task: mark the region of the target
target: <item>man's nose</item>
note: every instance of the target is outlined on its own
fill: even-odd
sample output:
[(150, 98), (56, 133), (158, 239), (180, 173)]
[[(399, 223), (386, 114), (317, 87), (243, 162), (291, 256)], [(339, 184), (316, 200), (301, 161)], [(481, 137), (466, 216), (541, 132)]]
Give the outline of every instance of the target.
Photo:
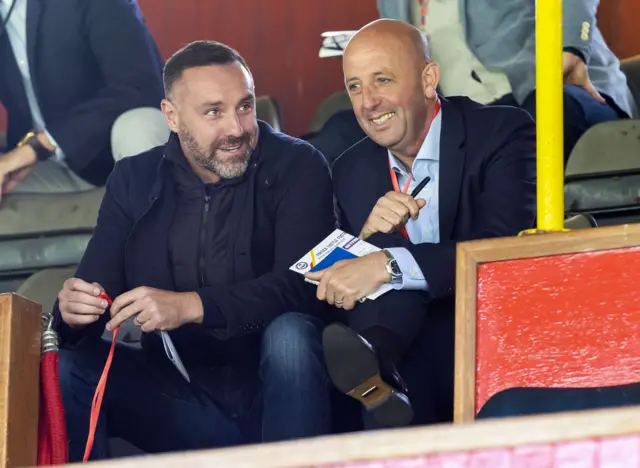
[(364, 87), (362, 91), (362, 106), (363, 110), (370, 111), (375, 109), (379, 105), (380, 101), (379, 97), (375, 91), (368, 87)]
[(231, 114), (226, 120), (225, 132), (227, 136), (234, 137), (239, 137), (243, 135), (244, 129), (237, 114)]

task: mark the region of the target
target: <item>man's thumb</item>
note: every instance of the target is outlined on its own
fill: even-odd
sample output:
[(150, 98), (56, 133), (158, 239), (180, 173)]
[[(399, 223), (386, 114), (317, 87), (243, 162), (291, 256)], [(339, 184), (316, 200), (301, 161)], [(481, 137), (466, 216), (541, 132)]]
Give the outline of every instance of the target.
[(416, 199), (416, 202), (419, 208), (422, 209), (426, 204), (426, 200), (421, 198), (420, 199)]
[(311, 280), (314, 281), (320, 281), (322, 278), (325, 272), (325, 270), (320, 270), (322, 271), (311, 272), (307, 272), (305, 275), (306, 278)]
[(589, 82), (585, 87), (585, 90), (591, 94), (597, 102), (598, 102), (605, 105), (606, 101), (598, 92), (593, 85)]

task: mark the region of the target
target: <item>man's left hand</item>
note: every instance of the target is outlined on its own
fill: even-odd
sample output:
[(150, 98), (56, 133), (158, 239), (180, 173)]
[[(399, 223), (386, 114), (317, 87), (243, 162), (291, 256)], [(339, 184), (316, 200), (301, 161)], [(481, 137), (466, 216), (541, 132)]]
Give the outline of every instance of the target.
[(34, 150), (30, 147), (25, 145), (14, 149), (8, 153), (0, 155), (0, 197), (14, 189), (16, 185), (23, 180), (30, 171), (32, 167), (36, 164), (37, 160)]
[(325, 270), (306, 274), (307, 279), (318, 281), (317, 298), (335, 306), (347, 310), (353, 309), (358, 301), (391, 280), (386, 268), (387, 258), (383, 252), (375, 252), (360, 258), (345, 260), (337, 262)]
[(202, 323), (204, 314), (202, 302), (198, 294), (194, 292), (181, 293), (161, 290), (148, 287), (139, 287), (116, 297), (110, 311), (112, 319), (106, 324), (106, 329), (110, 331), (121, 325), (126, 320), (135, 316), (134, 322), (144, 332), (150, 332), (156, 330), (172, 330), (188, 323)]
[(565, 51), (562, 55), (562, 67), (564, 80), (564, 84), (580, 86), (593, 96), (596, 101), (602, 104), (606, 103), (606, 101), (598, 92), (593, 85), (589, 78), (587, 65), (581, 58), (570, 52)]
[(33, 169), (33, 166), (28, 166), (11, 173), (7, 176), (2, 187), (3, 193), (9, 193), (21, 182), (30, 174)]

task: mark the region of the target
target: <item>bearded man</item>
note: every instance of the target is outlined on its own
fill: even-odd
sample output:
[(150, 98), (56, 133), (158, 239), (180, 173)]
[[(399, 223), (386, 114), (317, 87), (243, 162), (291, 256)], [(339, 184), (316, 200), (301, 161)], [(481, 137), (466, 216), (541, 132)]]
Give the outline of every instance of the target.
[[(198, 41), (188, 45), (169, 58), (164, 70), (165, 99), (161, 107), (172, 133), (166, 145), (118, 162), (109, 179), (96, 230), (75, 275), (65, 283), (54, 310), (54, 323), (62, 342), (60, 374), (72, 461), (81, 460), (87, 436), (93, 395), (110, 347), (100, 336), (129, 319), (143, 331), (142, 346), (137, 349), (118, 342), (106, 389), (91, 458), (109, 458), (108, 437), (122, 437), (147, 453), (208, 448), (319, 435), (330, 432), (328, 382), (321, 347), (321, 303), (315, 299), (315, 288), (288, 267), (335, 229), (330, 173), (322, 155), (307, 143), (282, 134), (256, 119), (254, 81), (244, 59), (234, 50), (218, 42)], [(159, 331), (167, 331), (190, 379), (185, 379), (168, 358)], [(101, 293), (115, 299), (110, 308)]]

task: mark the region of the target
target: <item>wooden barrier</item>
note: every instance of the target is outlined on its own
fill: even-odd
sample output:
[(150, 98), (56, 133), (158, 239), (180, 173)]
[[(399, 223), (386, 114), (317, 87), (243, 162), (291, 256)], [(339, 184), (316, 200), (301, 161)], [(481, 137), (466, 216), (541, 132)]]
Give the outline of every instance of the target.
[(640, 466), (640, 407), (629, 407), (623, 409), (607, 410), (496, 420), (485, 420), (472, 424), (431, 426), (418, 428), (371, 432), (234, 448), (141, 457), (90, 463), (87, 467), (114, 468), (203, 468), (207, 467), (252, 468), (333, 467), (366, 468), (426, 468), (445, 467), (449, 468), (486, 467), (496, 468), (587, 467), (627, 468)]
[(40, 348), (41, 334), (41, 309), (39, 305), (15, 294), (1, 294), (0, 299), (0, 468), (8, 468), (35, 465), (37, 453), (37, 440), (39, 393)]
[(459, 244), (457, 254), (455, 405), (454, 418), (457, 423), (471, 421), (485, 402), (499, 391), (515, 387), (597, 387), (640, 382), (640, 247), (640, 225), (619, 226), (570, 232), (471, 242)]

